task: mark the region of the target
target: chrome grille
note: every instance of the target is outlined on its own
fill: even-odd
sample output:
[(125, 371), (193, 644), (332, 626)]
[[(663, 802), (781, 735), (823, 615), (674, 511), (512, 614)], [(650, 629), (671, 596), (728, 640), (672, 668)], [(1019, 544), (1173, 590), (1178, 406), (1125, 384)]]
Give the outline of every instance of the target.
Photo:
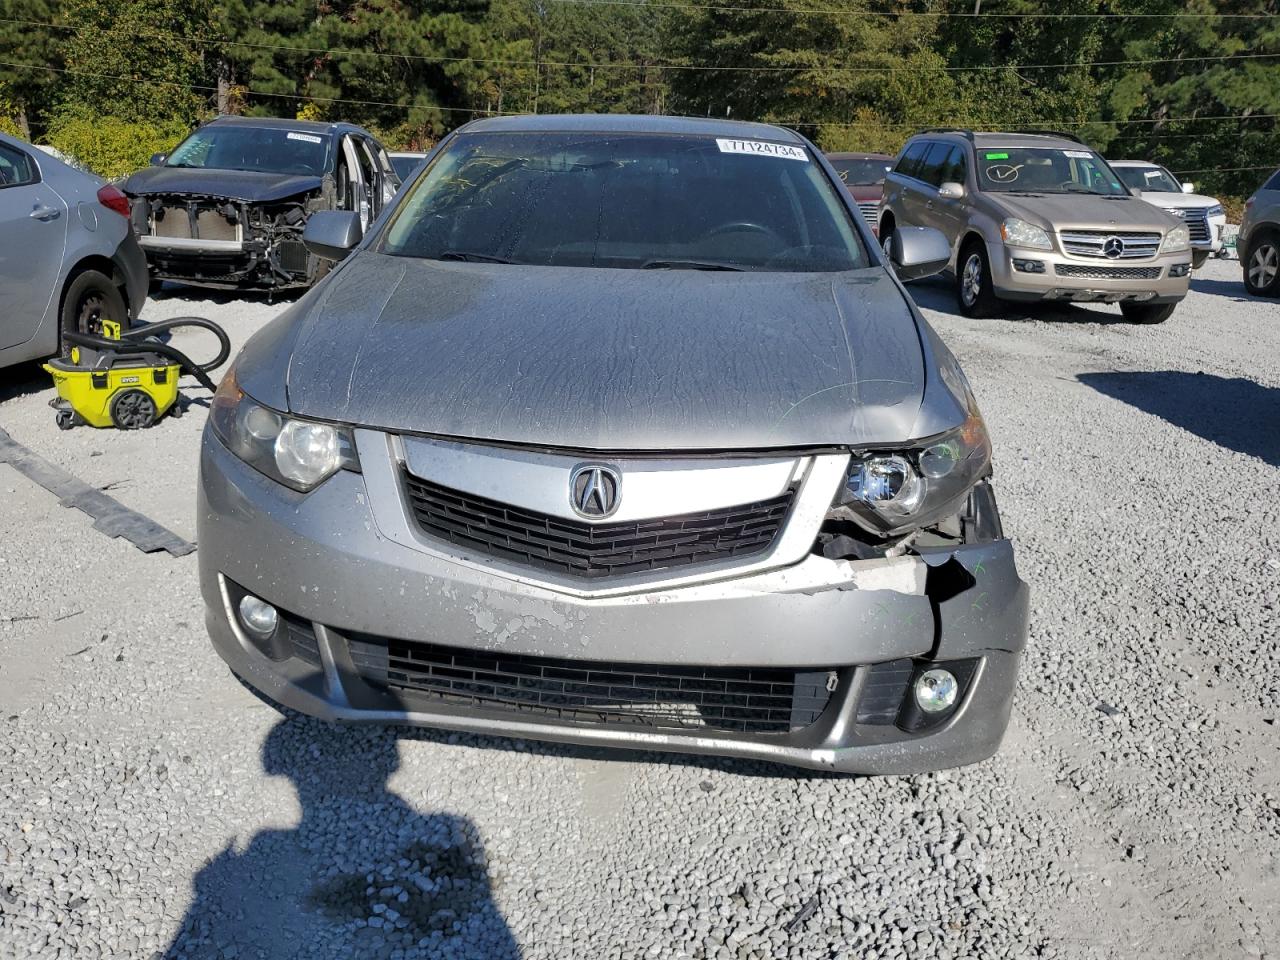
[(1055, 264), (1055, 273), (1059, 276), (1089, 279), (1108, 280), (1146, 280), (1158, 278), (1162, 271), (1162, 267), (1115, 267), (1068, 264)]
[(1207, 208), (1178, 209), (1170, 208), (1167, 212), (1183, 219), (1188, 228), (1191, 244), (1206, 245), (1211, 242), (1211, 229), (1208, 221)]
[[(1065, 252), (1075, 256), (1104, 259), (1146, 259), (1155, 256), (1159, 250), (1163, 235), (1155, 232), (1098, 231), (1061, 231), (1059, 237)], [(1118, 238), (1123, 244), (1123, 252), (1117, 257), (1109, 257), (1105, 251), (1107, 243), (1111, 238)]]
[(857, 201), (858, 208), (866, 223), (873, 228), (877, 227), (878, 201)]
[(402, 478), (412, 516), (423, 533), (477, 552), (576, 577), (590, 579), (684, 567), (720, 560), (738, 559), (767, 552), (781, 530), (795, 493), (795, 487), (767, 500), (694, 513), (623, 522), (591, 523), (561, 518), (431, 483), (406, 472)]

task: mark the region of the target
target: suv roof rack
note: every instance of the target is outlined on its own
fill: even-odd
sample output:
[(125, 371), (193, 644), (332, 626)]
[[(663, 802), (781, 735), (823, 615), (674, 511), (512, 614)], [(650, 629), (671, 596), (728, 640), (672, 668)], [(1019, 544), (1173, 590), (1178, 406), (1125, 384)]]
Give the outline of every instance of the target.
[(1048, 129), (1029, 129), (1015, 132), (1022, 134), (1033, 135), (1052, 136), (1073, 141), (1078, 143), (1085, 144), (1085, 141), (1080, 137), (1074, 134), (1058, 130)]
[(919, 130), (915, 135), (935, 133), (949, 133), (962, 135), (971, 142), (974, 140), (974, 133), (971, 129), (955, 127), (933, 127)]

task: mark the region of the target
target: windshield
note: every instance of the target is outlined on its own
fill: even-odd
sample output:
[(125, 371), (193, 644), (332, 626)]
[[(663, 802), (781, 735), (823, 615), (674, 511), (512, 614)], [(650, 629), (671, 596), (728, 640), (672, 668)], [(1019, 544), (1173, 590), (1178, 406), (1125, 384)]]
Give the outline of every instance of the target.
[(868, 262), (841, 196), (806, 149), (799, 146), (695, 136), (582, 133), (479, 133), (458, 135), (436, 159), (398, 207), (384, 234), (381, 251), (398, 256), (582, 267), (826, 272), (866, 266)]
[(978, 162), (979, 184), (983, 191), (1004, 193), (1128, 195), (1127, 189), (1098, 155), (1087, 149), (1009, 148), (980, 148), (975, 151)]
[(165, 163), (165, 167), (185, 167), (250, 171), (298, 175), (321, 175), (327, 172), (331, 137), (302, 131), (255, 126), (215, 125), (197, 130), (172, 152)]
[(844, 183), (851, 185), (881, 185), (894, 162), (890, 159), (844, 159), (832, 158), (830, 162)]
[(1151, 166), (1149, 167), (1118, 167), (1114, 168), (1121, 179), (1126, 185), (1147, 192), (1182, 193), (1181, 184), (1163, 167)]

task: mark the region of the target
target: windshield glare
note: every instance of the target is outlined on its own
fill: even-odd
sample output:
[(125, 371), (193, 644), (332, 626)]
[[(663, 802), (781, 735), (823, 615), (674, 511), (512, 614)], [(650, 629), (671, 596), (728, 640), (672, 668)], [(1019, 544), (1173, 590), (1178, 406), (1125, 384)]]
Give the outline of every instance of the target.
[(792, 146), (681, 135), (622, 135), (591, 133), (478, 133), (458, 135), (431, 165), (397, 209), (384, 234), (380, 249), (387, 254), (413, 257), (583, 267), (827, 272), (867, 266), (868, 261), (840, 195), (807, 150)]
[(984, 191), (1010, 193), (1063, 194), (1079, 193), (1110, 196), (1127, 195), (1128, 191), (1098, 155), (1086, 149), (1011, 148), (980, 148), (976, 150), (979, 184)]
[(1149, 192), (1182, 193), (1181, 184), (1163, 167), (1123, 167), (1115, 168), (1122, 181), (1128, 186)]
[(831, 163), (843, 182), (849, 185), (881, 185), (893, 164), (893, 160), (873, 159), (831, 159)]
[(297, 175), (322, 175), (327, 171), (330, 137), (308, 132), (253, 126), (213, 125), (196, 131), (175, 149), (165, 162), (165, 167), (186, 167), (250, 171)]

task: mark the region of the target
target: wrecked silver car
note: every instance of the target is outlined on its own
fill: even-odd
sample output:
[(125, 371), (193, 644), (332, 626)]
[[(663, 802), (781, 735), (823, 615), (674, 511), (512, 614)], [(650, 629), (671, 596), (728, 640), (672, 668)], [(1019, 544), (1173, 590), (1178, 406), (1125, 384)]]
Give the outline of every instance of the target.
[(731, 755), (845, 772), (911, 772), (969, 763), (993, 754), (1006, 727), (1027, 629), (1028, 595), (996, 511), (987, 431), (958, 362), (922, 318), (898, 280), (940, 271), (950, 255), (944, 237), (927, 227), (894, 231), (891, 272), (834, 170), (805, 138), (769, 125), (657, 117), (527, 116), (479, 120), (448, 136), (370, 234), (352, 213), (316, 212), (303, 235), (312, 253), (339, 261), (328, 278), (248, 342), (216, 395), (203, 441), (198, 515), (201, 583), (213, 645), (239, 676), (283, 705), (330, 719), (419, 725), (587, 744)]
[(215, 288), (284, 289), (310, 286), (328, 269), (328, 263), (308, 253), (301, 237), (307, 219), (318, 210), (351, 210), (366, 227), (400, 186), (385, 149), (366, 130), (349, 124), (221, 116), (197, 129), (168, 155), (156, 154), (151, 167), (130, 176), (122, 187), (132, 200), (133, 226), (146, 253), (154, 281), (169, 280)]

